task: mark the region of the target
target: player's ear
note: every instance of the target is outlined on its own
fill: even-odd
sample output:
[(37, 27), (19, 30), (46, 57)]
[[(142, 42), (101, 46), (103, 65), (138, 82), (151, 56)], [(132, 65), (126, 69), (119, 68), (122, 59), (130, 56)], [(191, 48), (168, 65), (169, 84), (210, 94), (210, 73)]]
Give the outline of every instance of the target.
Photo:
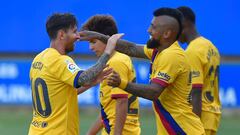
[(169, 38), (172, 32), (171, 30), (168, 30), (163, 33), (163, 38)]
[(61, 41), (62, 40), (63, 40), (65, 36), (65, 31), (63, 30), (59, 30), (57, 35)]

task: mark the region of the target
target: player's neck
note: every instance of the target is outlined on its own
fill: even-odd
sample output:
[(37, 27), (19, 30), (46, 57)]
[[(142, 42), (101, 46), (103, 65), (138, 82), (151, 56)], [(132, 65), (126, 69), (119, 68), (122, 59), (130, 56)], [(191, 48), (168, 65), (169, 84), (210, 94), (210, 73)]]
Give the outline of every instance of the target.
[(65, 55), (66, 54), (65, 49), (63, 43), (58, 41), (59, 40), (53, 40), (52, 42), (51, 40), (50, 47), (51, 48), (53, 48), (57, 50), (61, 55)]
[(200, 35), (197, 31), (196, 29), (192, 29), (194, 30), (190, 31), (187, 37), (187, 44), (188, 44), (195, 39), (199, 37), (200, 37)]
[(157, 48), (158, 52), (160, 52), (167, 48), (171, 46), (175, 41), (165, 41), (165, 42), (161, 44), (162, 45)]

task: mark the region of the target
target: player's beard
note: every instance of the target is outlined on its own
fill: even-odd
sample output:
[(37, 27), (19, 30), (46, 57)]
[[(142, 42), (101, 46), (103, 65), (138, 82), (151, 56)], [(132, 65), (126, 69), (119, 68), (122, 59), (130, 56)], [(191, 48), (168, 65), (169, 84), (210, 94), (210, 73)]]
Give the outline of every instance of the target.
[(158, 48), (160, 45), (159, 41), (152, 38), (150, 38), (147, 42), (147, 48), (152, 48), (150, 49)]
[(73, 43), (70, 43), (68, 48), (65, 49), (66, 54), (67, 54), (73, 51), (75, 46), (75, 45), (74, 41)]

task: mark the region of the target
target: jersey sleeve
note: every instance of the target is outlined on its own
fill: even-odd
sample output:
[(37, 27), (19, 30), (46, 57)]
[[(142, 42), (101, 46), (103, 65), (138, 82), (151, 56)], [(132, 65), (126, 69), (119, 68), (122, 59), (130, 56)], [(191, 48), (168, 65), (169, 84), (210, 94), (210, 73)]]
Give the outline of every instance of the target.
[(177, 57), (177, 55), (173, 53), (169, 53), (171, 54), (166, 54), (162, 55), (160, 59), (158, 60), (160, 61), (156, 67), (156, 71), (153, 72), (153, 76), (152, 77), (151, 82), (157, 83), (164, 87), (166, 87), (174, 81), (177, 76), (179, 71), (181, 70), (179, 64), (181, 64)]
[(151, 49), (147, 48), (146, 44), (144, 47), (144, 53), (148, 58), (149, 59), (151, 60), (153, 52), (153, 49)]
[[(109, 66), (113, 68), (115, 72), (116, 71), (119, 74), (121, 79), (128, 81), (130, 81), (128, 75), (130, 71), (129, 72), (129, 68), (128, 65), (121, 61), (111, 61), (109, 64)], [(126, 98), (128, 97), (128, 93), (121, 89), (117, 87), (113, 87), (115, 88), (112, 88), (111, 93), (111, 98), (115, 99), (118, 98)]]
[(187, 50), (186, 53), (188, 57), (191, 68), (192, 82), (192, 88), (202, 88), (203, 84), (203, 68), (202, 59), (203, 59), (199, 52), (197, 52), (193, 50)]
[(78, 84), (78, 78), (81, 74), (84, 71), (82, 70), (81, 70), (71, 58), (67, 56), (63, 56), (61, 57), (60, 57), (58, 61), (54, 64), (56, 65), (52, 65), (53, 72), (56, 77), (60, 80), (76, 88), (81, 87)]

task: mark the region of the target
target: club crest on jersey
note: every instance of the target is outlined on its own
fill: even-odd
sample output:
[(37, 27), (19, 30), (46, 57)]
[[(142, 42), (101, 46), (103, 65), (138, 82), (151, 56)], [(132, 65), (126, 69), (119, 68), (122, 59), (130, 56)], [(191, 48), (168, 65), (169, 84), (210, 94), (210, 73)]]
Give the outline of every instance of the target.
[(67, 66), (68, 70), (72, 73), (73, 73), (79, 70), (78, 66), (77, 65), (73, 63), (69, 63)]
[(157, 78), (167, 81), (171, 80), (170, 79), (170, 76), (166, 73), (158, 72)]

